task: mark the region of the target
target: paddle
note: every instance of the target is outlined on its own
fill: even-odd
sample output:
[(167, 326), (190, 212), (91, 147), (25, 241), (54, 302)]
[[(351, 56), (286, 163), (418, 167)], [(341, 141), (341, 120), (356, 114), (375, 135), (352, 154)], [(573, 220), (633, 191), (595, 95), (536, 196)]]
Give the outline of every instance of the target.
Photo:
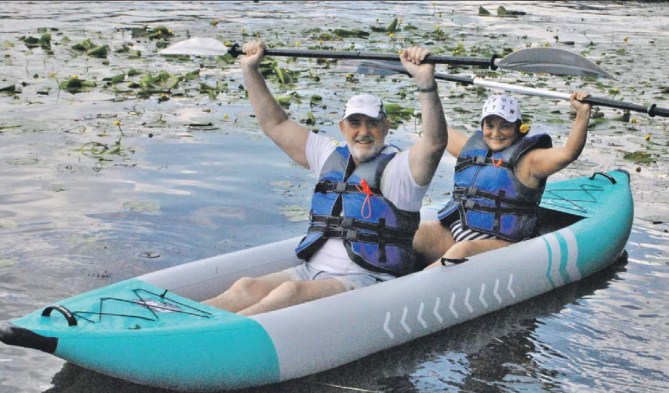
[[(551, 73), (549, 74), (614, 78), (592, 62), (577, 54), (565, 50), (552, 48), (529, 48), (514, 52), (505, 57), (500, 59), (495, 56), (491, 58), (475, 58), (431, 55), (425, 60), (437, 64), (446, 64), (460, 66), (468, 65), (484, 67), (494, 69), (498, 68), (517, 71)], [(237, 43), (228, 48), (217, 39), (209, 38), (194, 37), (175, 44), (160, 51), (164, 55), (190, 55), (205, 56), (230, 54), (231, 56), (236, 57), (243, 53)], [(399, 61), (399, 55), (353, 51), (300, 50), (286, 49), (267, 49), (266, 56), (346, 59)]]
[[(521, 94), (566, 100), (570, 100), (570, 94), (534, 88), (525, 87), (486, 80), (478, 77), (473, 78), (464, 76), (452, 75), (441, 73), (435, 73), (435, 79), (455, 82), (467, 85), (472, 85), (479, 86), (491, 89), (502, 90)], [(669, 117), (669, 108), (662, 108), (654, 104), (647, 107), (609, 99), (589, 96), (583, 101), (589, 104), (646, 113), (652, 117), (656, 116)], [(408, 73), (402, 66), (395, 63), (364, 61), (357, 66), (357, 73), (387, 76), (397, 74), (403, 74), (408, 75)]]

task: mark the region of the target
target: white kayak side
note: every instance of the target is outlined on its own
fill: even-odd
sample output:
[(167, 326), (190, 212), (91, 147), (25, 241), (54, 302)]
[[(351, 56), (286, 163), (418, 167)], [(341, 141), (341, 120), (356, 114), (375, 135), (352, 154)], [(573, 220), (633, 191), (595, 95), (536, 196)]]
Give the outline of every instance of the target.
[[(608, 173), (618, 181), (615, 186), (606, 177), (583, 178), (583, 184), (567, 181), (563, 191), (546, 192), (545, 206), (587, 217), (570, 226), (511, 246), (472, 257), (466, 263), (417, 273), (358, 290), (252, 317), (269, 333), (277, 352), (282, 381), (329, 369), (539, 295), (603, 269), (621, 254), (631, 230), (633, 211), (628, 174), (615, 171)], [(154, 273), (140, 278), (157, 286), (168, 288), (185, 296), (203, 299), (221, 292), (239, 277), (259, 275), (300, 263), (293, 253), (301, 237), (291, 239), (177, 267), (172, 272), (166, 271)], [(424, 208), (421, 213), (424, 218), (433, 219), (440, 204)], [(189, 270), (201, 277), (186, 285), (180, 276)], [(589, 204), (589, 195), (596, 199), (596, 205)]]

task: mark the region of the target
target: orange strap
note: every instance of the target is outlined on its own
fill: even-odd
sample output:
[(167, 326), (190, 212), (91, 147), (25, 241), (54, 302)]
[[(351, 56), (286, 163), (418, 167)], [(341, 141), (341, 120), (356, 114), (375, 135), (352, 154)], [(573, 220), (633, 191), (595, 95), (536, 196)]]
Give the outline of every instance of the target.
[[(372, 215), (371, 201), (370, 198), (373, 194), (374, 195), (365, 179), (361, 179), (361, 186), (356, 186), (358, 190), (366, 195), (365, 199), (361, 208), (361, 214), (363, 218), (370, 218)], [(365, 215), (365, 209), (368, 212)]]

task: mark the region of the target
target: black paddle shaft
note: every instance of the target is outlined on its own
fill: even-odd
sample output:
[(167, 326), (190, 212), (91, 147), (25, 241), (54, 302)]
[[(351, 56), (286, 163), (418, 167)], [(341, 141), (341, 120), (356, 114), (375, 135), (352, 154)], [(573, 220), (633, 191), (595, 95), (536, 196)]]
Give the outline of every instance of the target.
[(594, 97), (590, 96), (581, 101), (589, 104), (602, 106), (645, 113), (652, 117), (656, 116), (665, 117), (669, 117), (669, 108), (658, 107), (655, 103), (647, 107), (644, 106), (617, 101), (604, 98)]
[[(378, 60), (399, 62), (399, 55), (393, 55), (380, 53), (353, 51), (336, 51), (314, 50), (269, 49), (268, 49), (264, 52), (266, 56), (313, 58), (347, 59), (368, 60)], [(459, 57), (441, 56), (430, 54), (424, 61), (429, 63), (440, 64), (478, 66), (492, 69), (494, 70), (498, 68), (495, 62), (498, 56), (494, 55), (489, 59), (479, 58)], [(230, 47), (228, 52), (231, 56), (236, 57), (243, 54), (243, 52), (237, 43)]]

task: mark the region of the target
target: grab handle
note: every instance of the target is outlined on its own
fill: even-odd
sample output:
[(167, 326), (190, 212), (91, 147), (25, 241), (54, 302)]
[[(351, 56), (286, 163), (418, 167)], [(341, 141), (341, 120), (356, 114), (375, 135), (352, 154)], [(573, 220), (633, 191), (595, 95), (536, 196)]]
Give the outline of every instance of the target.
[(608, 179), (612, 184), (616, 184), (618, 182), (613, 177), (605, 173), (601, 172), (596, 172), (588, 179), (592, 180), (597, 176), (595, 175), (600, 175)]
[(69, 326), (77, 326), (77, 321), (73, 314), (66, 308), (63, 306), (58, 305), (46, 307), (43, 311), (41, 315), (43, 317), (49, 317), (52, 311), (58, 311), (64, 316), (67, 321)]

